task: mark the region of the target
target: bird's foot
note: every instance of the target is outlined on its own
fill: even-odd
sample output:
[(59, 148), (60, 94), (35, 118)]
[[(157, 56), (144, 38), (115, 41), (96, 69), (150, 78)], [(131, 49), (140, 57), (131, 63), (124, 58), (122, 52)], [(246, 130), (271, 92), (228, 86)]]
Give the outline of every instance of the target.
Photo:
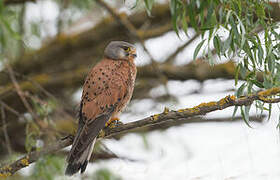
[(113, 128), (123, 124), (120, 120), (119, 118), (111, 118), (110, 120), (106, 122), (105, 127), (108, 128)]

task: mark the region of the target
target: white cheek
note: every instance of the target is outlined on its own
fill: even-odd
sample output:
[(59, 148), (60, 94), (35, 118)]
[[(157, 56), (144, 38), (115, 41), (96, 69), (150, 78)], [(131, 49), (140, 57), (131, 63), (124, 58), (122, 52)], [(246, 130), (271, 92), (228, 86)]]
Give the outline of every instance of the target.
[(125, 52), (123, 51), (119, 51), (119, 57), (122, 58), (126, 57)]

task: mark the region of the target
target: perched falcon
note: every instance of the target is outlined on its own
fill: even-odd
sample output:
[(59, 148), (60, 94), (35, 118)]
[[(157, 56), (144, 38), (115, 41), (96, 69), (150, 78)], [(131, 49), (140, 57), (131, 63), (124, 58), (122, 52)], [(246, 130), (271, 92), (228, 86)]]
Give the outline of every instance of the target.
[(104, 53), (104, 58), (99, 63), (94, 66), (87, 76), (84, 84), (79, 113), (79, 126), (70, 152), (67, 158), (68, 165), (65, 174), (72, 175), (79, 171), (84, 172), (93, 149), (95, 142), (100, 130), (104, 128), (106, 123), (114, 119), (118, 119), (119, 115), (129, 102), (131, 98), (134, 86), (137, 70), (134, 61), (137, 55), (135, 46), (129, 43), (121, 41), (112, 41), (106, 46)]

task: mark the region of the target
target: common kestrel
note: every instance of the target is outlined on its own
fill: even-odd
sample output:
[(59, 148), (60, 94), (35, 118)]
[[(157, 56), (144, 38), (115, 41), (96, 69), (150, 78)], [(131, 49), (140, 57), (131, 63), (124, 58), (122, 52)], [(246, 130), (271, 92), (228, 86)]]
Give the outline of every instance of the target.
[(67, 158), (68, 165), (64, 174), (72, 175), (80, 171), (82, 174), (85, 170), (92, 152), (95, 142), (100, 130), (104, 128), (106, 123), (118, 118), (121, 113), (129, 102), (133, 92), (137, 69), (134, 62), (136, 56), (136, 50), (135, 46), (129, 43), (121, 41), (112, 41), (106, 46), (104, 53), (104, 58), (99, 63), (94, 66), (87, 76), (84, 84), (79, 113), (79, 123), (77, 132), (70, 152)]

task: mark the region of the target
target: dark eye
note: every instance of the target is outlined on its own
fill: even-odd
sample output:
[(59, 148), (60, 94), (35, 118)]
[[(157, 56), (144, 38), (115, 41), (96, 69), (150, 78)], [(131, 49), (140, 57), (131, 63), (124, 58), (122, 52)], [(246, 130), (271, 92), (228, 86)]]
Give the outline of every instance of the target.
[(131, 51), (130, 50), (130, 47), (124, 46), (123, 49), (127, 52)]

